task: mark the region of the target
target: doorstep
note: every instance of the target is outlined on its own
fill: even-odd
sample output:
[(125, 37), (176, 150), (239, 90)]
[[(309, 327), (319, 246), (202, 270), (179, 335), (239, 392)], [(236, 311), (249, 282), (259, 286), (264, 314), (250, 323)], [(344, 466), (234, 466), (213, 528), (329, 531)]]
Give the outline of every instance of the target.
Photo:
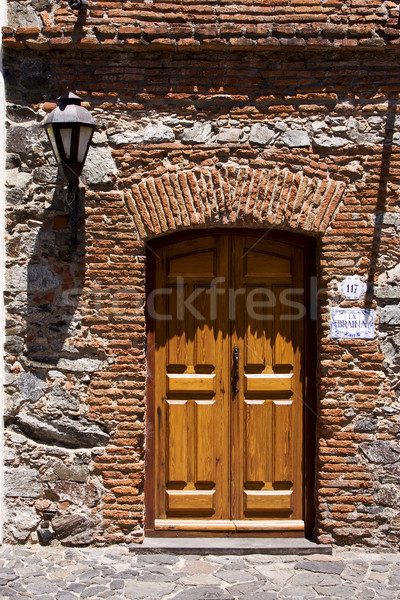
[(138, 554), (158, 554), (163, 553), (172, 554), (225, 555), (267, 554), (274, 555), (304, 555), (319, 554), (332, 555), (332, 546), (328, 544), (318, 544), (303, 538), (285, 538), (281, 539), (271, 538), (177, 538), (165, 538), (147, 537), (142, 544), (135, 544), (129, 547), (130, 552)]

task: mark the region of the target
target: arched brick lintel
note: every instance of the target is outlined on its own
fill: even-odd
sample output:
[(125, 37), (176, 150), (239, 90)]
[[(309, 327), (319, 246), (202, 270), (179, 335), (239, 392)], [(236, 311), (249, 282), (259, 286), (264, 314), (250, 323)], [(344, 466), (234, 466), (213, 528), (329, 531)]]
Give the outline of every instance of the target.
[(344, 193), (345, 184), (332, 179), (306, 175), (303, 171), (293, 172), (286, 168), (282, 169), (276, 168), (272, 169), (228, 166), (220, 168), (198, 168), (167, 173), (158, 177), (147, 177), (124, 193), (126, 201), (135, 223), (140, 239), (147, 240), (159, 235), (193, 227), (231, 225), (274, 227), (300, 232), (318, 233), (323, 234), (329, 226)]

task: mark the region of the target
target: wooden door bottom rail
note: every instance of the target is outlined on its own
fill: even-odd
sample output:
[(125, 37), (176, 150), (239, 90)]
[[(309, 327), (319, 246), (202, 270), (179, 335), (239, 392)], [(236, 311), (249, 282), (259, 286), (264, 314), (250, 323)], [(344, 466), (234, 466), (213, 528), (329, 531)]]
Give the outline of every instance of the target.
[(155, 519), (155, 530), (162, 531), (304, 531), (305, 524), (303, 520), (236, 520), (232, 521), (228, 520), (217, 520), (171, 519)]

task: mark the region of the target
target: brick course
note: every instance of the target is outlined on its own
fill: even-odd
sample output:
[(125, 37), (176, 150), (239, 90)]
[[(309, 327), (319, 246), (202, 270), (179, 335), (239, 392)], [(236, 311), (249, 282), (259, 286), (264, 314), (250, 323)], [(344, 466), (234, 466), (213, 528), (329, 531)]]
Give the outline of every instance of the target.
[(106, 50), (109, 46), (139, 49), (163, 48), (167, 50), (209, 48), (216, 44), (238, 50), (281, 46), (368, 47), (379, 47), (398, 43), (398, 25), (399, 11), (397, 3), (366, 0), (359, 2), (336, 2), (291, 0), (286, 2), (253, 2), (225, 3), (205, 2), (201, 3), (181, 2), (178, 7), (174, 2), (152, 2), (148, 4), (124, 2), (94, 3), (87, 12), (72, 13), (67, 7), (56, 8), (51, 19), (47, 12), (42, 13), (42, 27), (28, 27), (4, 28), (4, 44), (8, 47), (16, 48), (30, 47), (40, 50), (74, 44), (84, 48), (94, 47)]

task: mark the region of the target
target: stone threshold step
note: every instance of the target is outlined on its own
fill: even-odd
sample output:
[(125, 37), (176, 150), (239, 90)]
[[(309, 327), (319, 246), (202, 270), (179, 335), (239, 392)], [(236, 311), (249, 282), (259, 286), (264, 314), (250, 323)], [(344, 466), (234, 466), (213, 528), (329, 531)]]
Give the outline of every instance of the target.
[(129, 547), (130, 552), (138, 554), (172, 554), (225, 555), (267, 554), (272, 555), (306, 555), (319, 554), (332, 555), (332, 547), (328, 544), (320, 544), (301, 538), (285, 538), (281, 539), (273, 538), (177, 538), (152, 538), (147, 537), (142, 544), (135, 544)]

